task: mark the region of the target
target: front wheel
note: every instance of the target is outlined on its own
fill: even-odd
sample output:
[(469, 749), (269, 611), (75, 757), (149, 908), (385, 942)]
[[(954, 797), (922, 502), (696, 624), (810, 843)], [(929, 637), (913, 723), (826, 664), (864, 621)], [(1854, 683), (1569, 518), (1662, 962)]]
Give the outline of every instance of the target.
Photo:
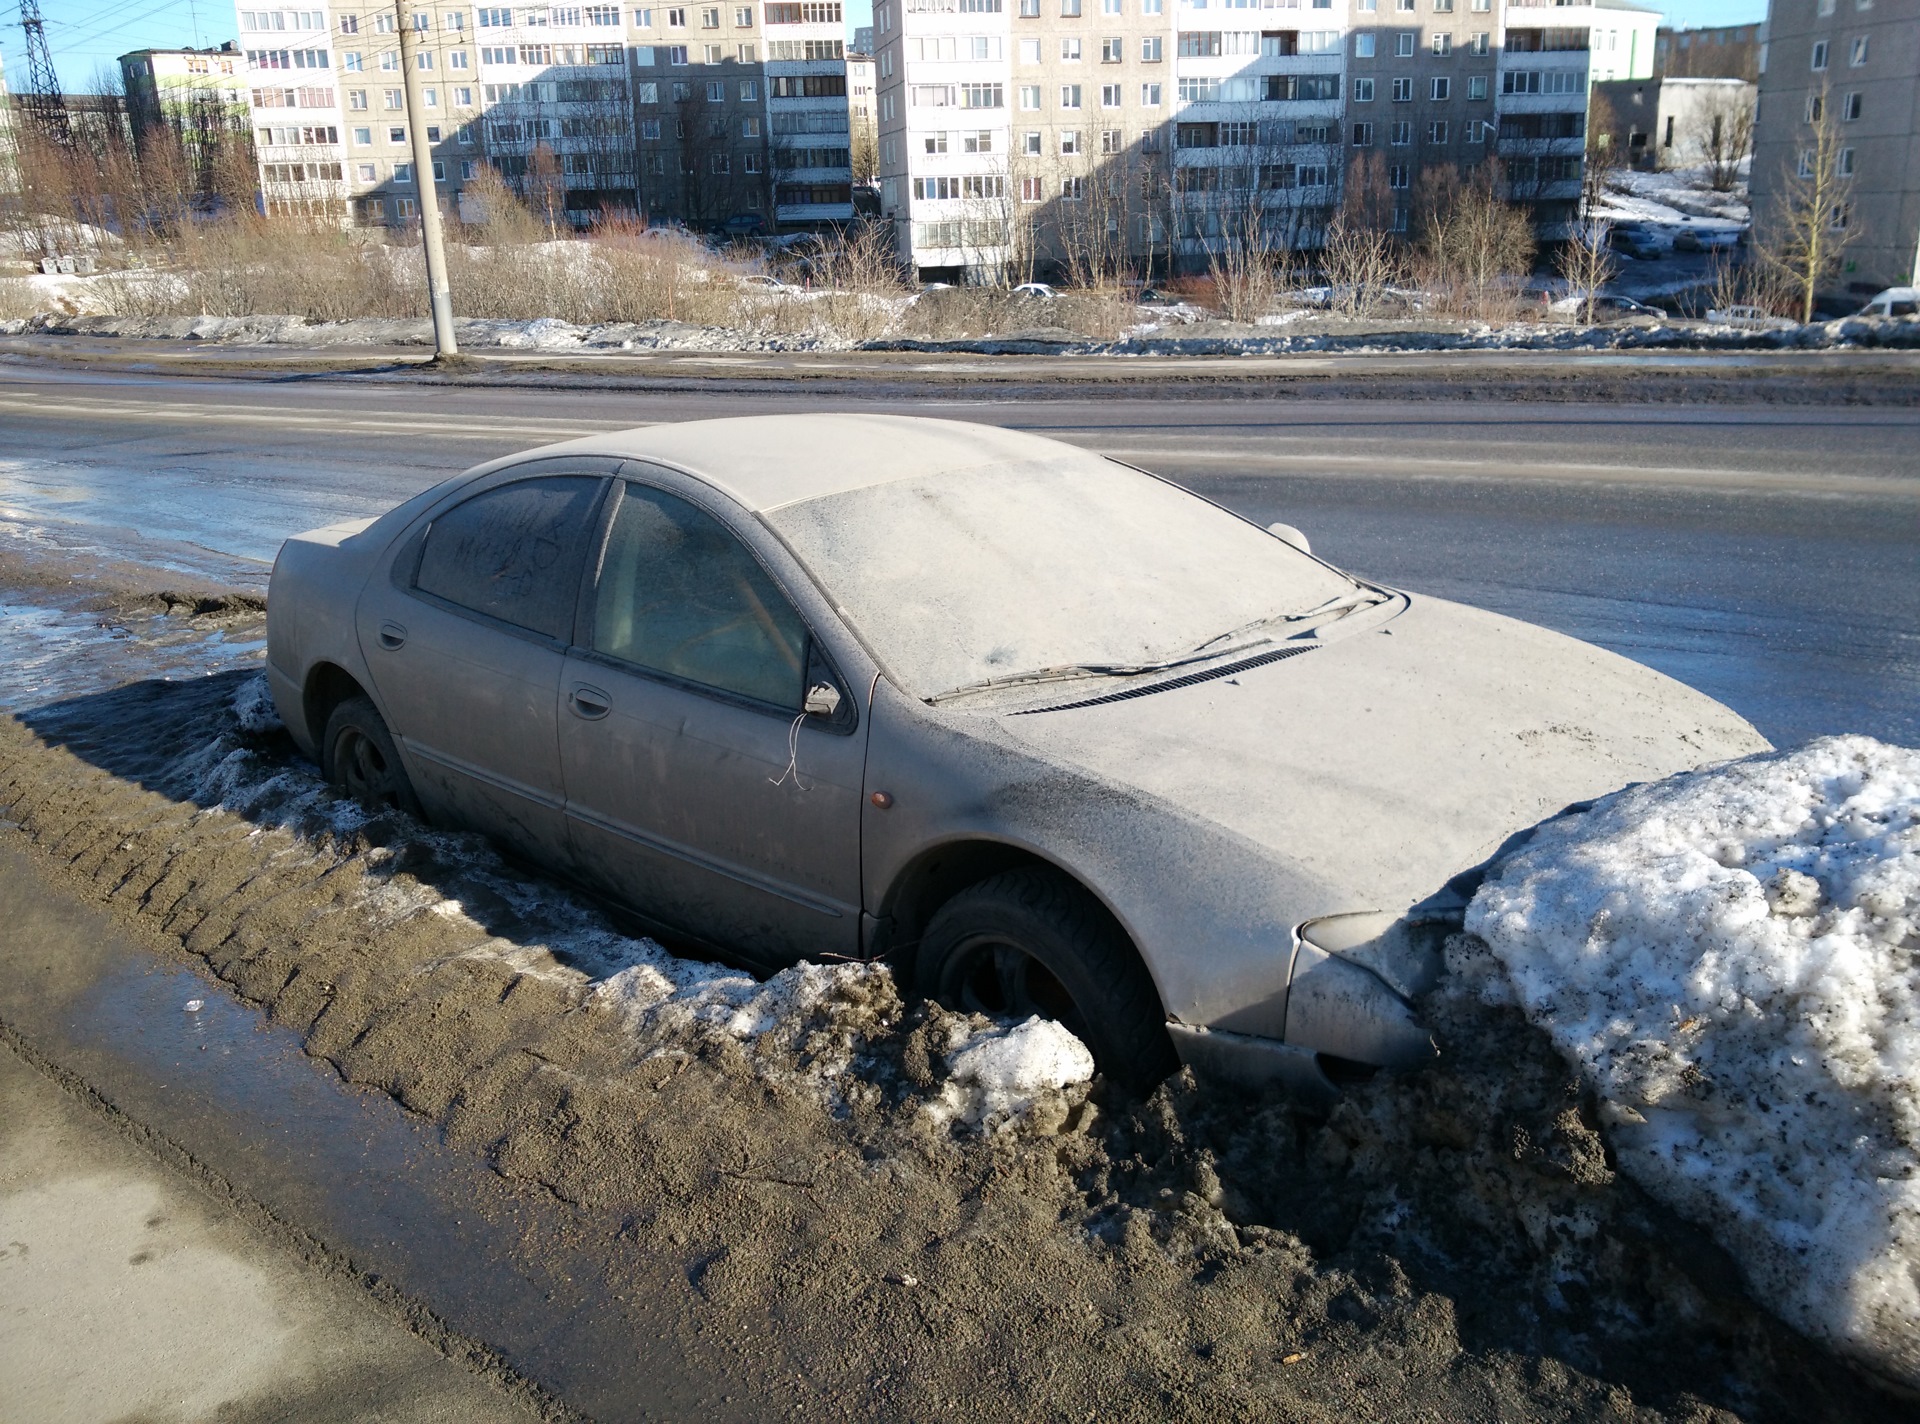
[(322, 741), (322, 769), (327, 779), (353, 799), (370, 808), (388, 807), (419, 816), (419, 806), (389, 729), (371, 701), (362, 695), (342, 701), (329, 716)]
[(1056, 1020), (1086, 1043), (1102, 1073), (1134, 1092), (1145, 1093), (1178, 1068), (1159, 997), (1147, 971), (1117, 925), (1088, 893), (1057, 872), (1035, 868), (1003, 872), (959, 893), (934, 915), (919, 946), (915, 975), (921, 991), (952, 1009), (1023, 1020), (1034, 1015)]

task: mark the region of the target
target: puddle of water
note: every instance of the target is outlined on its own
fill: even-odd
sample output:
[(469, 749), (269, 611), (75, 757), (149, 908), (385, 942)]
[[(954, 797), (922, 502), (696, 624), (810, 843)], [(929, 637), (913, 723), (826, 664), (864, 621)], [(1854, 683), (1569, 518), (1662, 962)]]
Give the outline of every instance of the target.
[(15, 710), (103, 690), (142, 678), (184, 679), (261, 664), (266, 650), (264, 619), (247, 617), (228, 626), (212, 626), (186, 617), (157, 614), (120, 617), (63, 605), (0, 600), (0, 710)]

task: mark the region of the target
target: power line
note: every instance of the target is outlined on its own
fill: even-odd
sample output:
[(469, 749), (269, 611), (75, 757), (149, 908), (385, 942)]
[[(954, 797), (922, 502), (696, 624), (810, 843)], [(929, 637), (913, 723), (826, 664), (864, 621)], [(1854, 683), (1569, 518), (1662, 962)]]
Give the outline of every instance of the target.
[(20, 13), (28, 64), (28, 87), (22, 99), (28, 118), (46, 139), (62, 147), (70, 147), (72, 143), (70, 119), (48, 48), (38, 0), (21, 0)]

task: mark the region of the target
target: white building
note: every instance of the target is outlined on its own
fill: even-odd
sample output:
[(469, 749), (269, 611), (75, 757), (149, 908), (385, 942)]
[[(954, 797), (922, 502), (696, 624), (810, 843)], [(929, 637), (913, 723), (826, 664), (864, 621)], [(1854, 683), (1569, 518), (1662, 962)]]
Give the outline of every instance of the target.
[(1574, 5), (1481, 0), (876, 0), (875, 15), (882, 211), (895, 222), (902, 254), (928, 277), (978, 276), (1030, 265), (1104, 272), (1201, 263), (1225, 230), (1257, 211), (1267, 241), (1313, 245), (1355, 167), (1385, 189), (1392, 224), (1401, 225), (1423, 168), (1467, 168), (1497, 156), (1549, 237), (1564, 229), (1578, 199), (1588, 90), (1596, 77), (1650, 74), (1658, 14), (1620, 0)]
[[(559, 202), (575, 223), (611, 211), (771, 228), (845, 220), (851, 216), (843, 16), (839, 0), (631, 6), (614, 3), (477, 5), (422, 0), (413, 9), (419, 87), (443, 210), (457, 212), (461, 189), (488, 163), (537, 203)], [(403, 223), (417, 216), (418, 200), (394, 8), (377, 0), (337, 0), (307, 9), (236, 8), (260, 153), (262, 194), (272, 211), (347, 211), (361, 225)]]

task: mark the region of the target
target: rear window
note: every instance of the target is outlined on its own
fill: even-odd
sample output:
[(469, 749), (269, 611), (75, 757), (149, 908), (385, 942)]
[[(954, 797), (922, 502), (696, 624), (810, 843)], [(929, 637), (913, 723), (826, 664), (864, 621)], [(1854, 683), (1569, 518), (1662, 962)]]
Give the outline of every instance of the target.
[(570, 635), (582, 570), (582, 561), (601, 480), (590, 476), (566, 476), (517, 482), (480, 494), (437, 517), (428, 529), (414, 584), (417, 590), (469, 610), (564, 642)]

